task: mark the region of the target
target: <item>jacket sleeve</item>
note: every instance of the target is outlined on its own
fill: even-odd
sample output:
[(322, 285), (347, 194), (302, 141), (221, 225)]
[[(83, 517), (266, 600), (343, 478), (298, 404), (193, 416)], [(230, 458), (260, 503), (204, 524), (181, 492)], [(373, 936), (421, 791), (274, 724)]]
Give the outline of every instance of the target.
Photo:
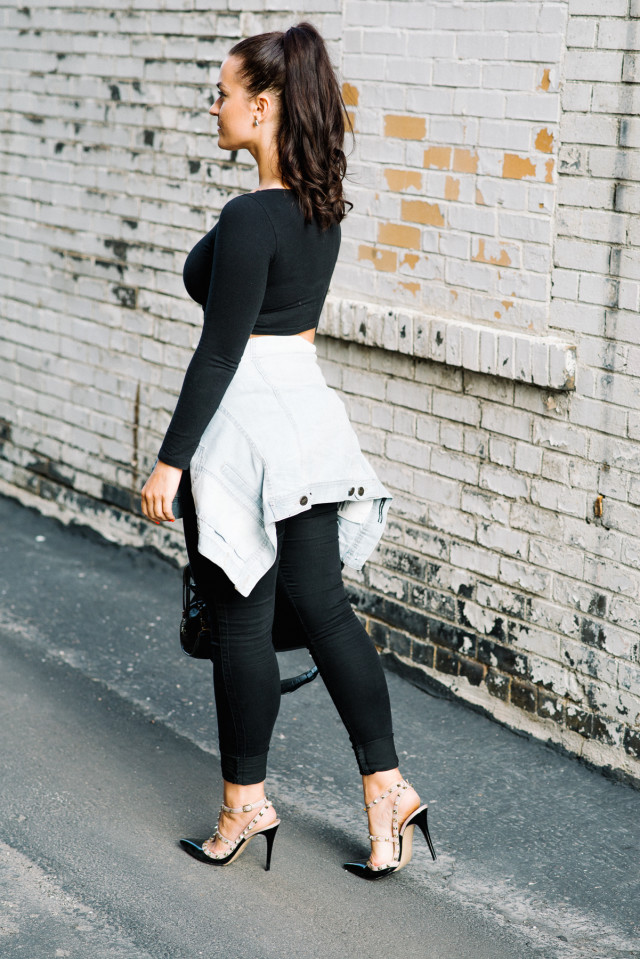
[(232, 200), (223, 207), (216, 232), (210, 287), (205, 308), (202, 334), (197, 348), (187, 370), (177, 405), (158, 455), (160, 461), (186, 470), (208, 424), (216, 411), (237, 368), (263, 303), (270, 263), (276, 251), (276, 238), (271, 222), (261, 205), (249, 193)]

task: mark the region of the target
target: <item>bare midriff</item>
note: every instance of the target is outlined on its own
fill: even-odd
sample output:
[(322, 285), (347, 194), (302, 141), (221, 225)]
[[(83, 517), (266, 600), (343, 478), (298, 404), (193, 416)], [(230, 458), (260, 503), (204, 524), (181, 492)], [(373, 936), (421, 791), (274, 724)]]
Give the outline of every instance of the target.
[[(308, 330), (297, 334), (295, 334), (303, 337), (313, 343), (315, 334), (315, 327)], [(269, 335), (267, 334), (250, 334), (250, 338), (254, 338)]]

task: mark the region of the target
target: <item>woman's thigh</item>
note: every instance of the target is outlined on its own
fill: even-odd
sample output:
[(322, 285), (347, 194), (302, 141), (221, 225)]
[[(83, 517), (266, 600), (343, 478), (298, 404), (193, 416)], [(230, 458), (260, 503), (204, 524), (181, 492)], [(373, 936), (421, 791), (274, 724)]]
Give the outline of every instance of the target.
[(354, 615), (345, 591), (342, 575), (342, 566), (339, 553), (337, 503), (315, 504), (311, 509), (286, 520), (278, 571), (278, 589), (283, 590), (302, 622), (310, 642), (316, 643), (322, 640), (323, 636), (332, 634), (338, 622)]
[[(236, 588), (223, 569), (209, 560), (198, 551), (198, 538), (196, 521), (194, 516), (184, 518), (184, 530), (188, 556), (194, 578), (211, 614), (213, 642), (233, 641), (237, 648), (248, 647), (255, 641), (270, 637), (274, 611), (275, 587), (278, 567), (276, 563), (256, 584), (249, 595), (245, 597)], [(278, 532), (279, 546), (282, 538), (283, 528)]]

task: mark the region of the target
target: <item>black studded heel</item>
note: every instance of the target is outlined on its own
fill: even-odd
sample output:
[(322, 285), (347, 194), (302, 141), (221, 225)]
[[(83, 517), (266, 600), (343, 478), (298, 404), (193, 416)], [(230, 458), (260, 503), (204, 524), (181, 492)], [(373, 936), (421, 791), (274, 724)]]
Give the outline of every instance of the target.
[(437, 858), (429, 832), (427, 822), (427, 804), (422, 805), (407, 817), (399, 829), (398, 824), (398, 813), (401, 793), (412, 786), (407, 781), (403, 780), (390, 787), (378, 797), (364, 807), (367, 812), (382, 800), (393, 793), (397, 793), (394, 801), (392, 817), (392, 836), (369, 835), (370, 841), (389, 842), (393, 844), (392, 860), (382, 865), (373, 865), (371, 859), (344, 863), (344, 869), (367, 880), (376, 880), (386, 877), (407, 865), (411, 859), (413, 835), (416, 825), (422, 831), (433, 859)]
[[(249, 812), (260, 805), (261, 809), (250, 823), (246, 826), (235, 840), (229, 840), (221, 834), (218, 828), (210, 839), (202, 842), (192, 839), (180, 839), (180, 845), (187, 853), (200, 861), (211, 865), (224, 866), (228, 865), (236, 859), (246, 847), (251, 839), (258, 835), (264, 835), (267, 843), (267, 853), (265, 871), (269, 871), (273, 846), (280, 820), (278, 818), (272, 823), (262, 828), (255, 828), (266, 811), (273, 804), (264, 796), (263, 798), (254, 802), (237, 808), (228, 807), (223, 802), (219, 812), (236, 813)], [(219, 839), (230, 847), (226, 854), (216, 854), (207, 852), (204, 848), (204, 842)]]

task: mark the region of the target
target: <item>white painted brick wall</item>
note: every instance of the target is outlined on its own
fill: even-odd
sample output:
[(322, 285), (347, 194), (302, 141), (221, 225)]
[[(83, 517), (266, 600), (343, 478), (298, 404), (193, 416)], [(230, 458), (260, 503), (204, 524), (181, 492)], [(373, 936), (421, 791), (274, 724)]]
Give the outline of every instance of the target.
[(79, 515), (116, 539), (154, 545), (181, 556), (177, 532), (149, 527), (137, 514), (138, 492), (155, 456), (199, 332), (200, 314), (182, 290), (184, 254), (213, 223), (226, 199), (256, 185), (252, 166), (219, 153), (207, 111), (220, 59), (236, 38), (310, 17), (327, 36), (357, 132), (348, 191), (356, 207), (344, 224), (341, 256), (316, 344), (327, 379), (343, 396), (367, 454), (394, 496), (384, 544), (350, 586), (365, 615), (372, 593), (382, 600), (376, 637), (388, 636), (388, 650), (503, 721), (559, 743), (590, 761), (640, 778), (640, 335), (637, 316), (640, 299), (640, 39), (637, 0), (501, 0), (345, 0), (311, 0), (302, 7), (252, 0), (140, 3), (18, 5), (0, 0), (0, 104), (5, 132), (0, 147), (0, 487), (67, 518)]

